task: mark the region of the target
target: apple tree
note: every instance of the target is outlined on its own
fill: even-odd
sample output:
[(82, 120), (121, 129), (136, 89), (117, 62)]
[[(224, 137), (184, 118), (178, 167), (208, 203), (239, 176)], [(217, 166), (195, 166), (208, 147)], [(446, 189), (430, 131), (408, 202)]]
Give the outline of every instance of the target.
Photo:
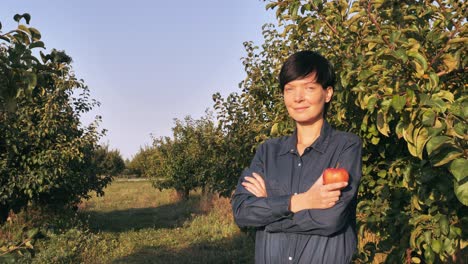
[[(18, 23), (17, 29), (5, 32), (0, 31), (0, 209), (0, 222), (4, 221), (10, 210), (17, 211), (29, 205), (62, 207), (75, 204), (82, 198), (89, 197), (88, 193), (94, 190), (99, 194), (103, 194), (103, 189), (111, 179), (107, 177), (97, 177), (95, 168), (92, 161), (93, 153), (102, 134), (97, 127), (99, 119), (85, 127), (80, 120), (81, 115), (99, 104), (90, 98), (90, 91), (83, 81), (76, 78), (71, 66), (72, 59), (64, 52), (53, 49), (46, 53), (39, 30), (29, 26), (30, 14), (13, 16)], [(27, 24), (22, 24), (23, 19)]]
[[(384, 254), (388, 263), (441, 263), (460, 262), (467, 249), (467, 234), (463, 227), (468, 225), (467, 129), (468, 99), (466, 90), (468, 34), (466, 20), (467, 5), (465, 1), (447, 0), (384, 1), (380, 0), (331, 1), (313, 0), (308, 1), (281, 0), (268, 2), (266, 9), (276, 12), (277, 24), (268, 24), (263, 27), (264, 43), (259, 47), (250, 42), (245, 42), (246, 54), (243, 60), (247, 77), (240, 85), (241, 91), (226, 98), (215, 95), (215, 107), (226, 134), (242, 151), (242, 155), (232, 154), (237, 170), (247, 165), (247, 155), (253, 156), (252, 148), (266, 138), (290, 133), (294, 127), (285, 111), (277, 82), (277, 77), (283, 61), (294, 52), (306, 49), (318, 51), (333, 63), (338, 75), (338, 82), (327, 120), (338, 129), (352, 132), (360, 136), (364, 143), (363, 164), (363, 176), (359, 192), (358, 217), (360, 234), (371, 231), (379, 238), (377, 242), (367, 242), (356, 257), (356, 262), (370, 263), (377, 253)], [(231, 179), (237, 179), (238, 174), (228, 174)]]
[(104, 145), (100, 145), (95, 149), (93, 157), (94, 166), (96, 167), (96, 171), (98, 175), (112, 176), (116, 176), (120, 174), (124, 171), (125, 167), (125, 163), (119, 150), (115, 149), (110, 150), (109, 145), (105, 144)]
[(213, 183), (213, 175), (217, 172), (218, 161), (218, 157), (216, 156), (217, 144), (220, 140), (220, 135), (212, 120), (212, 116), (209, 114), (197, 120), (195, 120), (188, 116), (183, 120), (175, 119), (175, 125), (172, 129), (173, 133), (173, 137), (166, 137), (154, 138), (153, 146), (154, 150), (148, 161), (148, 171), (151, 176), (154, 186), (159, 189), (175, 189), (181, 199), (188, 199), (190, 191), (199, 188), (210, 190)]

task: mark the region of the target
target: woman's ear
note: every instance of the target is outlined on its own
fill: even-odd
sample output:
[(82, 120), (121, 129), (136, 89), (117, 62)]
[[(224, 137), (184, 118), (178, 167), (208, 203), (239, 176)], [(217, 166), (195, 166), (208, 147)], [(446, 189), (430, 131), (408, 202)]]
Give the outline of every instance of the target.
[(332, 86), (328, 86), (326, 90), (326, 94), (325, 101), (327, 103), (331, 101), (333, 94), (334, 91)]

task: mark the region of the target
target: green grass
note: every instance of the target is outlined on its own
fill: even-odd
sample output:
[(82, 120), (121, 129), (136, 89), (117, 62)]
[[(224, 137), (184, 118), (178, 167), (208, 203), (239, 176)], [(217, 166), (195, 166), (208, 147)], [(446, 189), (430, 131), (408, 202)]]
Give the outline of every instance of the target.
[(254, 244), (253, 240), (240, 232), (239, 228), (234, 224), (228, 199), (213, 196), (203, 197), (198, 193), (192, 193), (189, 201), (178, 201), (174, 191), (159, 191), (153, 188), (149, 182), (115, 182), (106, 189), (105, 197), (94, 197), (80, 206), (80, 213), (88, 222), (92, 232), (96, 234), (95, 238), (83, 253), (83, 260), (87, 263), (253, 263)]

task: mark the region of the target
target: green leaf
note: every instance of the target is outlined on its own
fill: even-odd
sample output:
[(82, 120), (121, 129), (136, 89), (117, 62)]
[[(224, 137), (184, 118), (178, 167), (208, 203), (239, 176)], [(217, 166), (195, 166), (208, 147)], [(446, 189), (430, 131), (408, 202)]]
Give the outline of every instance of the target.
[(454, 181), (454, 188), (455, 194), (459, 201), (466, 206), (468, 206), (468, 181), (460, 185), (458, 182)]
[(25, 32), (29, 34), (31, 34), (31, 31), (30, 33), (29, 28), (24, 25), (18, 25), (18, 29)]
[(425, 110), (422, 115), (422, 124), (426, 126), (432, 127), (434, 125), (436, 117), (436, 113), (430, 109), (426, 110)]
[(405, 50), (403, 49), (399, 49), (395, 50), (391, 50), (388, 54), (390, 56), (396, 59), (400, 60), (404, 63), (406, 63), (408, 61), (408, 57)]
[(45, 50), (45, 46), (43, 42), (41, 41), (38, 41), (31, 43), (29, 46), (30, 49), (36, 48), (41, 47), (39, 48), (44, 48)]
[(403, 128), (403, 133), (402, 133), (405, 140), (406, 141), (409, 143), (415, 144), (414, 143), (413, 136), (414, 128), (415, 130), (413, 123), (409, 123), (406, 127)]
[(450, 39), (448, 42), (448, 44), (461, 43), (468, 44), (468, 37), (455, 37), (457, 38)]
[(439, 149), (443, 144), (451, 144), (451, 138), (447, 136), (435, 136), (437, 137), (433, 137), (427, 142), (426, 147), (426, 149), (429, 155), (431, 155), (434, 151)]
[[(422, 210), (421, 206), (420, 206), (418, 197), (415, 195), (413, 195), (411, 199), (411, 205), (412, 205), (414, 209), (421, 210)], [(415, 225), (418, 223), (413, 224)], [(422, 219), (421, 221), (423, 221)]]
[(449, 167), (449, 169), (452, 174), (459, 183), (461, 181), (468, 176), (468, 160), (464, 158), (460, 158), (452, 161)]
[(449, 231), (449, 222), (447, 216), (443, 215), (441, 215), (439, 222), (440, 227), (442, 235), (448, 235)]
[(403, 132), (405, 128), (408, 125), (401, 119), (398, 123), (395, 129), (396, 134), (399, 139), (402, 137), (403, 137)]
[(416, 51), (411, 50), (407, 52), (407, 54), (409, 57), (413, 57), (422, 67), (422, 70), (425, 71), (427, 70), (428, 66), (427, 60), (426, 59), (423, 54), (420, 53)]
[(371, 142), (373, 145), (377, 145), (380, 141), (380, 138), (378, 137), (372, 137)]
[(21, 20), (22, 16), (19, 14), (15, 14), (13, 18), (16, 22), (19, 22)]
[(378, 98), (374, 96), (370, 97), (367, 103), (366, 107), (369, 111), (373, 111), (371, 110), (375, 109), (375, 106), (378, 100)]
[(30, 230), (27, 233), (27, 237), (30, 238), (35, 238), (35, 236), (39, 233), (39, 229), (38, 228), (34, 228)]
[(406, 98), (405, 96), (395, 95), (392, 98), (391, 104), (392, 106), (396, 111), (397, 112), (401, 112), (401, 111), (404, 107), (406, 103)]
[(463, 155), (463, 154), (460, 150), (453, 147), (446, 147), (437, 152), (433, 152), (437, 154), (435, 154), (431, 155), (430, 159), (432, 162), (434, 167), (442, 166), (442, 165), (446, 164), (455, 159)]
[(428, 133), (429, 133), (429, 137), (432, 137), (440, 135), (445, 128), (446, 130), (446, 124), (441, 122), (440, 120), (436, 119), (435, 120), (434, 125), (431, 127), (427, 127)]
[(378, 176), (381, 178), (385, 178), (386, 174), (387, 176), (387, 171), (385, 170), (381, 170), (378, 172)]
[(428, 231), (424, 232), (424, 239), (426, 243), (430, 244), (432, 240), (432, 233), (431, 231)]
[(41, 34), (36, 28), (30, 27), (29, 30), (31, 32), (31, 36), (33, 40), (40, 40), (41, 38)]
[(468, 126), (466, 123), (458, 122), (460, 123), (456, 123), (453, 128), (457, 135), (458, 136), (463, 139), (466, 134), (467, 134)]
[(388, 136), (389, 130), (390, 132), (389, 126), (386, 120), (386, 113), (384, 113), (381, 111), (379, 111), (377, 115), (377, 127), (380, 132), (381, 133), (386, 136), (388, 137), (389, 135)]
[(375, 74), (376, 73), (370, 70), (364, 70), (360, 72), (358, 76), (358, 80), (362, 81), (367, 79)]
[(427, 263), (429, 264), (434, 262), (435, 255), (431, 247), (429, 246), (428, 245), (425, 249), (424, 253), (424, 257), (426, 262)]
[(448, 53), (443, 56), (442, 55), (443, 62), (447, 69), (446, 71), (449, 72), (453, 71), (454, 69), (458, 68), (458, 60), (449, 53)]
[(26, 74), (25, 75), (25, 81), (27, 81), (28, 85), (28, 89), (30, 89), (30, 90), (34, 88), (37, 84), (37, 75), (35, 73), (29, 72)]
[(424, 148), (425, 145), (428, 140), (428, 133), (426, 129), (425, 128), (421, 128), (415, 140), (416, 145), (415, 143), (416, 156), (422, 159), (422, 156)]
[(424, 75), (425, 71), (422, 65), (416, 61), (413, 61), (413, 62), (416, 72), (414, 73), (415, 77), (420, 78), (422, 78)]
[(275, 123), (272, 127), (270, 133), (270, 135), (275, 136), (279, 135), (278, 134), (278, 123)]
[(447, 108), (450, 104), (449, 104), (441, 99), (441, 98), (436, 97), (429, 100), (427, 100), (426, 105), (429, 106), (433, 107), (441, 112), (445, 112)]
[(432, 89), (433, 90), (437, 90), (439, 83), (439, 76), (434, 72), (430, 72), (429, 74), (429, 78)]
[(438, 239), (434, 239), (431, 244), (431, 247), (435, 253), (439, 254), (441, 251), (442, 247), (442, 243)]
[(432, 95), (433, 100), (434, 99), (439, 98), (444, 99), (451, 103), (455, 102), (454, 101), (454, 96), (452, 92), (445, 90), (443, 90), (437, 93)]
[(28, 23), (29, 25), (31, 18), (30, 14), (26, 13), (25, 12), (22, 16), (25, 20), (27, 25)]

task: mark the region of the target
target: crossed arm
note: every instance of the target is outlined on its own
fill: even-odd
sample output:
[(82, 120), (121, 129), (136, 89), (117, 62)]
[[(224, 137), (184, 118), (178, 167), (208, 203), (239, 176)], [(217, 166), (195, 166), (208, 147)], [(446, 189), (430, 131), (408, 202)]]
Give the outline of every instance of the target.
[(284, 232), (321, 235), (331, 235), (341, 230), (349, 222), (351, 211), (349, 206), (355, 199), (361, 174), (361, 142), (356, 142), (343, 152), (340, 162), (350, 173), (351, 179), (349, 183), (337, 183), (324, 185), (322, 175), (306, 192), (295, 195), (276, 196), (272, 197), (267, 195), (264, 179), (258, 174), (262, 173), (263, 163), (260, 155), (256, 154), (249, 170), (245, 171), (238, 184), (232, 203), (235, 220), (239, 226), (264, 227), (267, 232)]
[[(325, 209), (333, 207), (338, 201), (341, 194), (341, 190), (349, 184), (346, 182), (335, 183), (326, 185), (323, 184), (323, 175), (321, 175), (317, 181), (305, 192), (292, 196), (290, 201), (289, 210), (294, 213), (302, 210), (313, 209)], [(240, 184), (247, 190), (257, 197), (267, 197), (267, 193), (265, 183), (262, 177), (258, 173), (253, 173), (252, 176), (246, 176), (244, 181)]]

